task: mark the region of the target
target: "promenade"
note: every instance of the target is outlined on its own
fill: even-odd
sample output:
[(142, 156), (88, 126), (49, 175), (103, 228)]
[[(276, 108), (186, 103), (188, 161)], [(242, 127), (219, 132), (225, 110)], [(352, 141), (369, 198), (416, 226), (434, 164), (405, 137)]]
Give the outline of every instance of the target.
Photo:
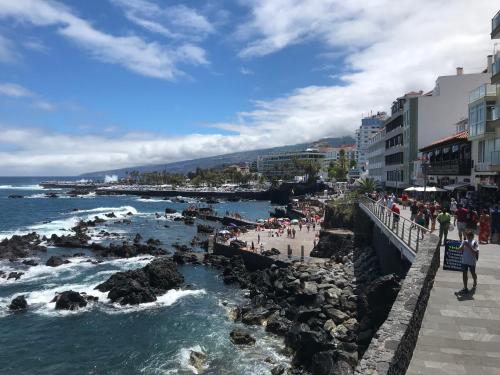
[(260, 253), (260, 244), (258, 244), (258, 237), (260, 234), (260, 241), (263, 245), (265, 250), (269, 250), (272, 248), (277, 248), (280, 252), (279, 258), (282, 259), (287, 258), (287, 249), (289, 244), (292, 250), (292, 257), (301, 257), (301, 246), (304, 245), (304, 256), (309, 257), (310, 253), (313, 249), (315, 236), (319, 233), (319, 224), (314, 231), (311, 226), (309, 233), (304, 225), (300, 232), (298, 225), (294, 225), (296, 232), (295, 238), (291, 238), (287, 237), (286, 232), (282, 235), (278, 237), (276, 236), (273, 237), (269, 236), (269, 230), (264, 230), (260, 231), (254, 230), (250, 230), (246, 233), (240, 235), (238, 239), (247, 242), (248, 246), (247, 250), (251, 251), (251, 244), (253, 241), (256, 253)]
[[(407, 374), (443, 375), (447, 374), (460, 375), (464, 374), (479, 375), (500, 375), (500, 245), (480, 245), (480, 257), (477, 265), (478, 285), (475, 293), (461, 296), (456, 293), (463, 287), (462, 280), (462, 273), (455, 271), (446, 271), (442, 269), (444, 250), (444, 245), (441, 249), (441, 266), (437, 273), (420, 331), (417, 343)], [(459, 239), (456, 229), (449, 233), (449, 239)], [(411, 212), (407, 209), (400, 212), (403, 216), (409, 218)], [(469, 288), (472, 288), (472, 279), (469, 274)]]

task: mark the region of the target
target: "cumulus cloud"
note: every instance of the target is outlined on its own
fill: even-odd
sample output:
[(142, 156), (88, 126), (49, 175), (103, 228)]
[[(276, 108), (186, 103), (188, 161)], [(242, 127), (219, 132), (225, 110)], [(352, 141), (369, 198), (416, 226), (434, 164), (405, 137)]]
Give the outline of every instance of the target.
[(108, 63), (120, 65), (133, 72), (146, 76), (169, 80), (173, 79), (184, 74), (178, 67), (179, 64), (208, 64), (204, 50), (200, 47), (188, 45), (172, 48), (156, 42), (149, 42), (137, 36), (117, 36), (98, 30), (85, 20), (74, 15), (68, 7), (54, 1), (36, 0), (0, 0), (0, 18), (11, 18), (37, 26), (57, 26), (57, 32), (87, 50), (96, 59)]
[(16, 60), (16, 54), (13, 49), (12, 43), (6, 38), (1, 35), (0, 36), (0, 62), (6, 63), (10, 63)]
[[(253, 110), (235, 114), (236, 121), (212, 124), (216, 128), (232, 131), (230, 135), (215, 134), (168, 137), (155, 134), (128, 134), (116, 137), (101, 135), (74, 136), (61, 133), (48, 133), (36, 128), (25, 130), (6, 125), (0, 131), (0, 149), (16, 149), (15, 153), (0, 153), (0, 174), (68, 174), (153, 163), (162, 163), (225, 153), (315, 140), (321, 137), (349, 135), (359, 124), (361, 114), (371, 110), (387, 110), (393, 99), (410, 90), (431, 90), (438, 75), (453, 74), (455, 66), (464, 66), (465, 73), (478, 72), (485, 67), (486, 55), (491, 53), (493, 43), (489, 39), (490, 18), (497, 12), (497, 1), (484, 1), (471, 3), (467, 0), (448, 1), (440, 0), (411, 1), (403, 0), (397, 3), (387, 0), (377, 0), (362, 2), (348, 2), (337, 0), (311, 0), (306, 2), (278, 0), (270, 1), (261, 0), (246, 4), (250, 11), (250, 17), (237, 31), (237, 38), (242, 44), (239, 56), (254, 59), (267, 54), (276, 53), (291, 46), (313, 41), (323, 46), (325, 54), (343, 51), (343, 72), (337, 78), (341, 80), (340, 85), (302, 87), (275, 99), (255, 102)], [(50, 21), (52, 16), (45, 14), (44, 19), (51, 24), (61, 25), (63, 32), (70, 27), (68, 22)]]

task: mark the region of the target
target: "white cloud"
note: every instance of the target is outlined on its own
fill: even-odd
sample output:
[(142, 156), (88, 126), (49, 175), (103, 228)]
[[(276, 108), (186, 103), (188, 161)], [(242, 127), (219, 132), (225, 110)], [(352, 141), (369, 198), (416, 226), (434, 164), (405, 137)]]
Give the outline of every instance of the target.
[(33, 103), (33, 107), (34, 107), (41, 110), (51, 112), (56, 110), (56, 105), (47, 101), (43, 100), (38, 100)]
[(254, 72), (251, 70), (247, 68), (243, 67), (242, 66), (239, 70), (241, 74), (246, 75), (254, 75)]
[(96, 29), (89, 22), (76, 16), (66, 7), (54, 1), (34, 0), (0, 0), (0, 18), (11, 18), (38, 26), (46, 26), (51, 25), (58, 26), (57, 32), (89, 51), (92, 56), (98, 60), (108, 63), (120, 65), (138, 74), (161, 79), (171, 80), (184, 74), (178, 67), (179, 64), (208, 64), (204, 51), (199, 47), (194, 48), (190, 45), (182, 45), (178, 48), (173, 48), (154, 42), (148, 42), (137, 36), (115, 36)]
[(35, 95), (33, 92), (26, 88), (20, 85), (13, 83), (0, 83), (0, 95), (8, 96), (14, 98), (18, 98), (31, 97)]
[(201, 39), (214, 32), (214, 28), (207, 18), (194, 9), (184, 5), (160, 6), (148, 0), (111, 0), (111, 2), (123, 9), (127, 18), (143, 28), (151, 32), (160, 34), (169, 38), (174, 38)]
[[(215, 126), (235, 133), (230, 135), (191, 135), (179, 137), (169, 137), (156, 134), (129, 134), (121, 136), (90, 135), (84, 136), (45, 132), (39, 129), (18, 129), (14, 126), (5, 126), (0, 132), (0, 151), (3, 144), (17, 151), (0, 153), (0, 174), (70, 174), (153, 163), (162, 163), (244, 150), (310, 141), (326, 136), (350, 135), (359, 124), (361, 114), (373, 110), (387, 110), (393, 99), (410, 90), (431, 90), (438, 75), (453, 74), (455, 66), (463, 66), (466, 72), (477, 72), (485, 66), (486, 55), (491, 53), (493, 43), (489, 39), (490, 20), (497, 10), (497, 1), (472, 2), (465, 0), (450, 1), (438, 0), (419, 1), (418, 6), (412, 1), (404, 0), (397, 3), (387, 0), (356, 2), (313, 0), (305, 2), (276, 0), (255, 2), (251, 7), (251, 18), (238, 31), (238, 38), (246, 42), (240, 53), (248, 58), (275, 52), (293, 45), (313, 41), (321, 43), (326, 52), (345, 51), (345, 65), (340, 78), (343, 85), (303, 87), (276, 99), (256, 102), (253, 110), (236, 114), (237, 121), (214, 124)], [(69, 27), (62, 23), (62, 31)], [(89, 42), (93, 47), (97, 42)]]
[(16, 60), (16, 54), (13, 49), (12, 43), (7, 39), (1, 35), (0, 36), (0, 62), (9, 63), (10, 63)]

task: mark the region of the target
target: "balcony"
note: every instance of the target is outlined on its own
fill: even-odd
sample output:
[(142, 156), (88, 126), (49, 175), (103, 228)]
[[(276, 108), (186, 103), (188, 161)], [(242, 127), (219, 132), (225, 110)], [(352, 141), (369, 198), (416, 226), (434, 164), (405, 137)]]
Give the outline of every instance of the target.
[(462, 160), (454, 159), (456, 160), (439, 161), (435, 161), (430, 163), (427, 174), (431, 175), (462, 175), (467, 176), (471, 174), (472, 164), (472, 160)]
[(496, 15), (492, 18), (492, 26), (491, 37), (492, 39), (496, 39), (500, 38), (500, 11), (498, 11)]
[(491, 159), (492, 160), (479, 163), (476, 163), (475, 170), (477, 172), (499, 172), (500, 170), (500, 151), (492, 151), (491, 154)]
[(495, 47), (494, 55), (494, 59), (492, 65), (492, 69), (491, 84), (496, 84), (500, 83), (500, 50), (497, 50), (497, 44)]
[(484, 84), (471, 91), (469, 95), (469, 104), (482, 99), (488, 97), (495, 101), (496, 97), (496, 85), (492, 84)]

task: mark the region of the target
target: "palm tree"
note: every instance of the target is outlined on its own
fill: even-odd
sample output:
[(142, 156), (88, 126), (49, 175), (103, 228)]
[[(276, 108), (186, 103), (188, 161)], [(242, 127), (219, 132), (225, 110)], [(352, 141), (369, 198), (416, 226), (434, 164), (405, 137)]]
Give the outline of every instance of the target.
[(378, 184), (375, 180), (368, 178), (362, 178), (357, 181), (358, 186), (357, 187), (357, 191), (362, 194), (371, 193), (379, 188)]

